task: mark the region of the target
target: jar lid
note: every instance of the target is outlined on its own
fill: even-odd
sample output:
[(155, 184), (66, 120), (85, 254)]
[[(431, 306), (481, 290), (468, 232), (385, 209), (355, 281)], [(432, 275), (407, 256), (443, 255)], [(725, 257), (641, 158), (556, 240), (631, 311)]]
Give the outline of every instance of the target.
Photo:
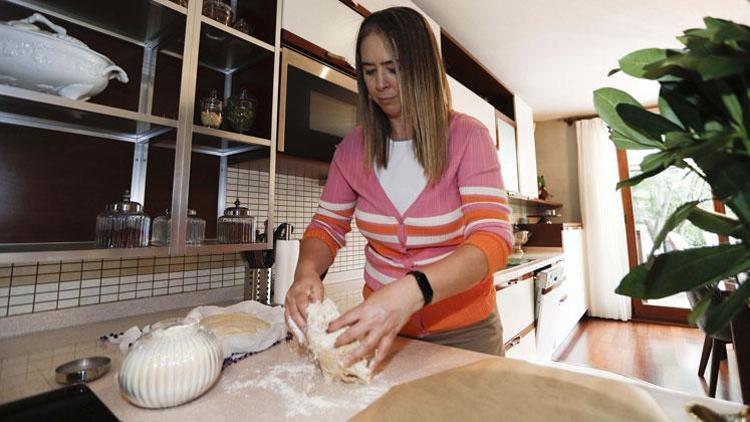
[(254, 106), (256, 101), (255, 97), (250, 94), (246, 88), (241, 88), (239, 95), (234, 96), (229, 98), (230, 102), (240, 105)]
[(248, 208), (244, 207), (240, 207), (241, 201), (237, 198), (234, 203), (235, 207), (230, 207), (225, 209), (224, 215), (229, 217), (233, 217), (237, 216), (242, 217), (248, 217), (250, 216)]
[(139, 202), (130, 201), (130, 191), (126, 190), (123, 195), (122, 201), (110, 205), (104, 209), (107, 209), (111, 207), (111, 211), (118, 213), (142, 213), (142, 206)]
[[(197, 214), (197, 212), (196, 211), (192, 209), (188, 209), (187, 214), (189, 216), (196, 216)], [(168, 216), (171, 214), (171, 210), (170, 209), (166, 209), (164, 212), (165, 217), (166, 216)]]

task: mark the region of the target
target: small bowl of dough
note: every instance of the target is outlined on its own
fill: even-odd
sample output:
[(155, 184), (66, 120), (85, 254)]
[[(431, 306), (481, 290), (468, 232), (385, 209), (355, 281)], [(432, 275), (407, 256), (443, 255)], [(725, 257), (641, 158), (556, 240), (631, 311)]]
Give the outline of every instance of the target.
[(209, 306), (203, 306), (193, 309), (187, 317), (199, 320), (201, 325), (214, 334), (218, 339), (222, 347), (224, 359), (236, 354), (253, 353), (263, 351), (277, 342), (285, 338), (287, 333), (282, 307), (273, 307), (254, 301), (244, 301), (227, 307)]
[(121, 392), (129, 401), (138, 406), (148, 408), (164, 408), (180, 405), (196, 398), (208, 391), (218, 378), (222, 368), (223, 360), (221, 347), (215, 335), (191, 318), (163, 324), (137, 340), (133, 345), (123, 361), (118, 377)]

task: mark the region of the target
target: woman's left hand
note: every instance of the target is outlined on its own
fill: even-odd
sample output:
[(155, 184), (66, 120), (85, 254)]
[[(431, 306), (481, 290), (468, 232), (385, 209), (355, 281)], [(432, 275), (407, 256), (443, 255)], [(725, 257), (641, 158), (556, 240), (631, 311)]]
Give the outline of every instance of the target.
[(335, 347), (339, 347), (350, 343), (356, 340), (360, 341), (359, 346), (345, 358), (343, 365), (347, 367), (360, 360), (372, 356), (370, 367), (374, 370), (386, 357), (394, 339), (400, 330), (407, 322), (413, 313), (422, 308), (424, 299), (413, 275), (407, 276), (380, 289), (370, 295), (366, 301), (346, 312), (329, 325), (329, 332), (333, 332), (349, 325), (347, 330), (338, 337)]

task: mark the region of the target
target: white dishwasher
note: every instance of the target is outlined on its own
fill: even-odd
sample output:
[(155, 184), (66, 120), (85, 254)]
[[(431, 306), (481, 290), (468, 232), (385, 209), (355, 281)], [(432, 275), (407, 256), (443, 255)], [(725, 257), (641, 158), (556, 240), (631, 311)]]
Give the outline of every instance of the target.
[(560, 315), (560, 308), (561, 298), (564, 298), (564, 284), (565, 280), (564, 261), (560, 261), (538, 271), (535, 277), (536, 299), (536, 343), (537, 355), (540, 360), (549, 360), (558, 345), (557, 325)]

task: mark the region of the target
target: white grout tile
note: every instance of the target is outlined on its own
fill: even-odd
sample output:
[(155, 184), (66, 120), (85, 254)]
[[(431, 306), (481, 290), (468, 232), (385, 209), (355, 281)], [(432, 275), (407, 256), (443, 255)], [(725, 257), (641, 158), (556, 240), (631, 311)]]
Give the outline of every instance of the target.
[(93, 296), (89, 297), (85, 297), (80, 299), (80, 305), (82, 306), (96, 304), (100, 302), (99, 296)]
[(60, 291), (58, 295), (58, 300), (70, 299), (79, 297), (79, 291), (77, 290), (70, 290), (66, 291)]
[(20, 296), (11, 296), (10, 299), (9, 304), (10, 306), (17, 305), (22, 305), (26, 304), (33, 303), (34, 296), (32, 295), (22, 295)]
[(165, 295), (168, 293), (168, 289), (166, 288), (160, 288), (158, 289), (154, 289), (153, 294), (154, 296), (158, 296)]
[(126, 300), (135, 298), (135, 292), (131, 291), (129, 292), (121, 292), (119, 295), (119, 300)]
[(31, 284), (33, 285), (13, 286), (10, 289), (10, 296), (14, 296), (28, 294), (33, 294), (35, 287), (35, 285)]
[(37, 293), (56, 292), (59, 288), (59, 283), (46, 283), (44, 284), (38, 284), (37, 283), (35, 292)]
[(78, 299), (76, 297), (75, 299), (61, 300), (58, 301), (58, 309), (62, 309), (66, 308), (77, 307), (79, 303)]
[(119, 284), (120, 281), (119, 277), (108, 277), (106, 278), (102, 278), (101, 281), (101, 286), (108, 286), (115, 285)]
[(164, 288), (168, 286), (168, 280), (161, 280), (163, 281), (154, 282), (153, 284), (153, 288), (155, 289), (159, 289)]
[(9, 295), (10, 291), (11, 290), (7, 287), (0, 287), (0, 297), (5, 297)]
[(102, 304), (103, 303), (108, 302), (113, 302), (117, 301), (117, 294), (108, 294), (106, 295), (102, 295), (100, 300)]
[(7, 297), (3, 297), (1, 298), (0, 299), (0, 307), (7, 307), (9, 302), (9, 298)]
[(99, 287), (93, 287), (91, 288), (85, 289), (81, 289), (80, 294), (81, 297), (99, 296), (100, 292), (100, 291)]
[(33, 309), (33, 305), (31, 304), (24, 304), (26, 305), (14, 306), (10, 306), (8, 309), (8, 316), (24, 314), (29, 313), (31, 313)]
[(168, 273), (158, 273), (153, 275), (153, 280), (164, 280), (169, 278), (168, 275)]
[(55, 291), (56, 292), (38, 293), (35, 296), (35, 300), (33, 300), (37, 303), (51, 301), (56, 301), (58, 297), (58, 293)]
[(60, 290), (64, 290), (79, 289), (81, 281), (79, 280), (74, 280), (76, 281), (72, 281), (62, 282), (60, 284)]
[(52, 310), (56, 309), (57, 305), (57, 301), (53, 301), (49, 302), (41, 302), (43, 303), (38, 302), (34, 304), (34, 307), (33, 312), (39, 312)]
[(107, 295), (118, 292), (118, 286), (104, 286), (106, 287), (102, 287), (100, 293), (102, 295)]

